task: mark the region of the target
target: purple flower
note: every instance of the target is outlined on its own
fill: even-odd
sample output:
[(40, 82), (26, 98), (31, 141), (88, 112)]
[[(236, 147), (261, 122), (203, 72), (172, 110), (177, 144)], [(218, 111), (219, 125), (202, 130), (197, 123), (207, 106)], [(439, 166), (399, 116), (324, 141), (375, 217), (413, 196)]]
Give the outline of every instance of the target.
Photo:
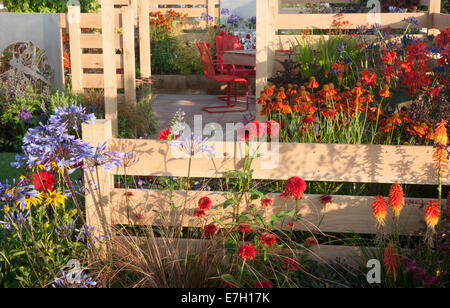
[(27, 108), (25, 108), (21, 110), (19, 116), (20, 119), (25, 121), (26, 122), (30, 120), (31, 118), (31, 114)]

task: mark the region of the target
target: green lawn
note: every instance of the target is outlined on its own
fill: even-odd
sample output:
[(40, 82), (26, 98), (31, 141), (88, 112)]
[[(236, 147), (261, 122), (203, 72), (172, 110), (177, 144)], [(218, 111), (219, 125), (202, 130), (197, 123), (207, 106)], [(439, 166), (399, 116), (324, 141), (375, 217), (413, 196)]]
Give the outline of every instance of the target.
[(0, 183), (4, 183), (7, 178), (10, 183), (14, 178), (18, 179), (21, 175), (21, 171), (22, 170), (11, 167), (10, 163), (13, 162), (16, 154), (14, 153), (0, 153)]

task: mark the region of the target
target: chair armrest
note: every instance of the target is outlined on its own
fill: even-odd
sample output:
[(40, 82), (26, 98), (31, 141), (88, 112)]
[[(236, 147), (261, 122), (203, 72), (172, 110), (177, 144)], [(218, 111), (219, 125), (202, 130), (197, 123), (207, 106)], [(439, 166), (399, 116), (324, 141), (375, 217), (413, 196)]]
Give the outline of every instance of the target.
[(221, 70), (220, 68), (219, 70), (223, 76), (223, 66), (227, 66), (231, 67), (231, 68), (233, 72), (233, 79), (235, 78), (235, 74), (236, 70), (235, 65), (231, 63), (224, 63), (220, 62), (215, 64), (213, 60), (213, 64), (217, 66), (221, 66)]

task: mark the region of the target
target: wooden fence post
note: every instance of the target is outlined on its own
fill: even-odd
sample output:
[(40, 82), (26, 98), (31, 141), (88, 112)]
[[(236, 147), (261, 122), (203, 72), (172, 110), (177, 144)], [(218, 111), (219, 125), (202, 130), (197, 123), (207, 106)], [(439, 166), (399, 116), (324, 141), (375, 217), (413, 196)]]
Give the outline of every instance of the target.
[(70, 42), (70, 55), (71, 67), (72, 85), (72, 89), (74, 93), (79, 94), (83, 93), (82, 77), (81, 54), (82, 52), (80, 35), (81, 37), (80, 21), (81, 15), (79, 6), (69, 6), (68, 9), (67, 20), (69, 32)]
[[(111, 191), (114, 186), (112, 173), (100, 167), (98, 169), (98, 179), (96, 172), (85, 172), (85, 182), (86, 187), (90, 193), (87, 193), (85, 197), (86, 217), (86, 223), (90, 226), (94, 227), (94, 236), (105, 235), (111, 235), (111, 218), (110, 199)], [(112, 138), (112, 128), (110, 120), (97, 120), (92, 124), (82, 124), (82, 129), (83, 141), (90, 143), (94, 148), (102, 144)], [(98, 185), (98, 189), (94, 190), (94, 185)]]
[(127, 104), (136, 104), (136, 81), (135, 58), (135, 48), (134, 13), (134, 9), (129, 6), (122, 8), (122, 18), (123, 36), (122, 34), (123, 42), (123, 50), (124, 72), (124, 80), (125, 102)]
[(105, 118), (112, 120), (112, 128), (114, 137), (118, 135), (118, 118), (117, 95), (117, 83), (116, 60), (115, 37), (115, 25), (114, 0), (102, 0), (101, 14), (102, 16), (102, 28), (103, 50), (104, 87), (105, 105)]
[(441, 0), (430, 0), (429, 5), (429, 9), (428, 16), (427, 21), (428, 19), (428, 35), (435, 35), (439, 34), (440, 30), (435, 27), (435, 21), (434, 14), (439, 14), (440, 12), (441, 4)]
[(149, 0), (139, 0), (138, 12), (139, 18), (139, 31), (140, 53), (140, 65), (141, 79), (147, 79), (151, 77), (151, 63), (150, 36), (149, 13)]
[[(265, 85), (267, 85), (268, 79), (273, 72), (274, 60), (274, 33), (275, 29), (274, 20), (277, 13), (278, 15), (279, 0), (261, 0), (256, 2), (256, 46), (257, 50), (256, 55), (256, 97), (260, 96), (260, 92), (264, 90)], [(256, 103), (256, 118), (261, 121), (265, 121), (265, 117), (260, 115), (262, 106)]]

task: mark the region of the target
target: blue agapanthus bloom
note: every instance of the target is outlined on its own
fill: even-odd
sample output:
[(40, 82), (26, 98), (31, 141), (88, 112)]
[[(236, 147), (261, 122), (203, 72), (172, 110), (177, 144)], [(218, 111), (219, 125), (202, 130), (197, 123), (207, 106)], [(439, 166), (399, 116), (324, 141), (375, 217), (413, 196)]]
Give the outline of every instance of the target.
[(418, 27), (419, 25), (417, 18), (413, 17), (407, 17), (409, 18), (404, 18), (402, 21), (408, 24), (409, 24), (414, 27)]
[(241, 18), (237, 15), (233, 14), (227, 19), (227, 24), (232, 25), (237, 25), (240, 19)]
[(176, 140), (171, 142), (171, 146), (179, 148), (181, 151), (190, 156), (194, 156), (201, 153), (206, 153), (211, 156), (215, 155), (213, 151), (214, 147), (206, 144), (208, 138), (203, 139), (199, 136), (197, 136), (192, 132), (189, 136), (184, 135), (180, 137), (180, 138)]
[(60, 272), (62, 276), (62, 278), (56, 277), (54, 279), (54, 284), (52, 284), (53, 289), (54, 288), (87, 288), (90, 286), (95, 286), (98, 284), (90, 277), (85, 276), (87, 275), (82, 275), (78, 278), (74, 277), (68, 277), (65, 272), (62, 270)]
[(221, 11), (221, 15), (230, 15), (230, 10), (226, 8), (222, 8)]

